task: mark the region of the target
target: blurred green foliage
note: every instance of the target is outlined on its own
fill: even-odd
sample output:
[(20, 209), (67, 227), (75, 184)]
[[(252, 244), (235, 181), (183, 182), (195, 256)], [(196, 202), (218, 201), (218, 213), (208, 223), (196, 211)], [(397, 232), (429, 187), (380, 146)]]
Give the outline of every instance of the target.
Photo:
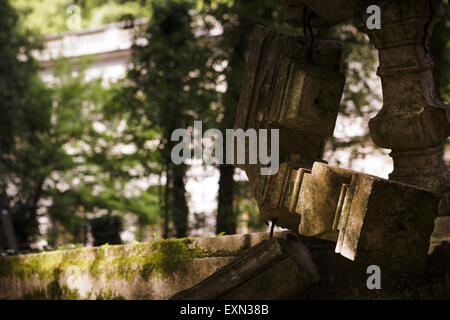
[(206, 126), (214, 123), (212, 104), (216, 99), (216, 76), (210, 58), (213, 54), (206, 37), (197, 37), (196, 33), (207, 32), (211, 26), (194, 9), (196, 4), (192, 1), (180, 1), (163, 3), (155, 2), (152, 6), (152, 21), (140, 32), (135, 36), (138, 40), (133, 47), (132, 63), (122, 90), (119, 94), (125, 96), (128, 103), (118, 111), (127, 115), (127, 126), (135, 128), (133, 135), (140, 138), (145, 130), (156, 130), (160, 133), (158, 150), (166, 181), (164, 192), (164, 237), (169, 237), (169, 219), (173, 220), (176, 237), (186, 237), (188, 230), (188, 209), (185, 186), (187, 165), (174, 165), (171, 159), (171, 150), (178, 142), (172, 141), (171, 136), (175, 129), (192, 127), (195, 120), (201, 120)]
[(67, 10), (70, 5), (77, 5), (80, 9), (81, 24), (79, 28), (87, 28), (98, 27), (109, 23), (136, 18), (148, 17), (151, 15), (150, 6), (151, 0), (134, 1), (112, 0), (81, 0), (77, 1), (69, 0), (14, 0), (12, 4), (22, 16), (22, 23), (24, 27), (30, 30), (34, 30), (44, 35), (53, 34), (70, 31), (67, 21), (75, 13)]

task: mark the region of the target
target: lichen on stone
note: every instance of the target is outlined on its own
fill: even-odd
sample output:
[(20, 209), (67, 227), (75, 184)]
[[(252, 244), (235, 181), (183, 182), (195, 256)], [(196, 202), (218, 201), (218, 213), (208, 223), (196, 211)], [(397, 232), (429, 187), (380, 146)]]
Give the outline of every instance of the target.
[(174, 272), (187, 268), (194, 258), (202, 258), (210, 256), (212, 255), (209, 251), (195, 247), (190, 247), (191, 240), (187, 238), (182, 239), (176, 239), (156, 241), (152, 243), (152, 247), (154, 253), (146, 257), (143, 267), (140, 274), (143, 279), (148, 280), (150, 276), (155, 272), (163, 276), (171, 276)]
[[(224, 252), (213, 252), (199, 248), (191, 238), (161, 240), (148, 243), (136, 243), (129, 245), (104, 245), (99, 247), (74, 249), (10, 256), (0, 258), (0, 282), (18, 281), (23, 284), (23, 288), (32, 287), (33, 289), (23, 294), (23, 298), (30, 299), (80, 299), (78, 290), (71, 290), (64, 282), (69, 280), (77, 282), (80, 276), (87, 277), (93, 281), (100, 281), (119, 280), (132, 281), (138, 277), (142, 280), (149, 281), (154, 277), (169, 279), (173, 277), (175, 272), (186, 272), (194, 259), (215, 256), (226, 256)], [(98, 292), (93, 297), (108, 299), (121, 297), (105, 290)], [(40, 286), (30, 285), (36, 281), (40, 282)]]

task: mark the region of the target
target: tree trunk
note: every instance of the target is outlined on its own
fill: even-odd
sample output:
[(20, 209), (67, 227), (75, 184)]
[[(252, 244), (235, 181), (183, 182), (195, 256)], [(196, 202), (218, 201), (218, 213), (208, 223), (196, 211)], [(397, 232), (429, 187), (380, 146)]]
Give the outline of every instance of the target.
[(163, 203), (164, 209), (164, 231), (163, 238), (167, 240), (170, 236), (169, 231), (169, 204), (170, 198), (169, 200), (170, 190), (171, 176), (169, 166), (169, 162), (166, 162), (166, 183), (164, 189), (164, 205)]
[(174, 165), (172, 169), (173, 175), (172, 200), (172, 214), (177, 238), (182, 238), (187, 236), (188, 228), (188, 219), (189, 211), (187, 203), (185, 186), (184, 179), (186, 175), (186, 165)]
[(223, 232), (226, 234), (236, 234), (236, 218), (235, 214), (233, 210), (233, 190), (234, 182), (233, 178), (234, 172), (234, 167), (230, 165), (219, 165), (220, 174), (219, 185), (218, 202), (218, 206), (216, 228), (216, 233), (218, 234)]

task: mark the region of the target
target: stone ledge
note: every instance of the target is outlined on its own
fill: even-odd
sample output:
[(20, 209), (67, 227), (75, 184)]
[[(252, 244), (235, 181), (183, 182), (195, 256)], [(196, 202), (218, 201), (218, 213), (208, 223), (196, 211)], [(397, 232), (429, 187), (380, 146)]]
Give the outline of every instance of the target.
[(438, 217), (435, 221), (435, 225), (433, 233), (431, 237), (430, 244), (430, 248), (428, 253), (431, 255), (436, 247), (438, 246), (445, 241), (450, 242), (450, 216), (444, 216), (442, 217)]
[[(192, 286), (233, 260), (235, 256), (245, 249), (250, 248), (261, 241), (269, 238), (269, 233), (254, 233), (243, 235), (235, 235), (205, 238), (195, 238), (120, 245), (109, 245), (98, 247), (55, 251), (4, 257), (0, 257), (0, 299), (112, 299), (116, 298), (131, 299), (166, 299), (177, 292)], [(287, 232), (275, 232), (274, 237), (282, 237)]]
[[(56, 251), (6, 257), (0, 257), (0, 299), (112, 299), (116, 298), (131, 299), (167, 299), (175, 293), (192, 286), (232, 261), (238, 254), (264, 240), (269, 239), (269, 233), (253, 233), (251, 234), (203, 238), (183, 239), (142, 243)], [(430, 255), (439, 244), (450, 240), (450, 217), (440, 217), (436, 219), (434, 232), (431, 238)], [(289, 231), (274, 232), (274, 237), (285, 237)], [(330, 249), (334, 243), (329, 243)]]
[[(228, 252), (235, 252), (237, 253), (241, 251), (252, 247), (260, 242), (264, 240), (268, 240), (270, 237), (269, 233), (265, 232), (259, 233), (240, 234), (234, 235), (228, 235), (217, 237), (194, 238), (193, 241), (194, 244), (203, 249), (215, 252), (219, 251)], [(274, 232), (273, 236), (276, 238), (279, 237), (285, 237), (291, 231), (280, 231), (278, 232)]]

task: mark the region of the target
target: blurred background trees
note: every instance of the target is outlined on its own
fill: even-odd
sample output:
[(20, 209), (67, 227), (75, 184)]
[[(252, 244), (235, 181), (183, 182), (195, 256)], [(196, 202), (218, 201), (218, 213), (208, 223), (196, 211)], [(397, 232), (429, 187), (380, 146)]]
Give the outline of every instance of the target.
[[(224, 137), (226, 128), (234, 128), (234, 123), (246, 61), (246, 54), (251, 38), (255, 24), (262, 24), (273, 27), (282, 25), (280, 10), (277, 1), (265, 0), (236, 0), (232, 3), (228, 2), (219, 3), (217, 8), (207, 10), (223, 28), (223, 33), (217, 43), (216, 50), (220, 51), (216, 58), (227, 66), (221, 73), (227, 84), (227, 89), (221, 96), (221, 105), (223, 116), (218, 126), (223, 132)], [(223, 164), (219, 166), (220, 173), (216, 229), (216, 233), (234, 234), (236, 231), (238, 213), (234, 207), (235, 197), (239, 201), (239, 187), (234, 180), (235, 166)]]
[[(171, 150), (179, 142), (171, 140), (172, 132), (179, 128), (192, 127), (195, 120), (211, 123), (213, 119), (211, 104), (217, 100), (216, 91), (216, 78), (211, 59), (212, 51), (208, 43), (208, 23), (198, 21), (202, 16), (193, 14), (194, 7), (192, 2), (182, 1), (163, 4), (156, 3), (152, 5), (153, 18), (144, 31), (135, 35), (139, 42), (134, 45), (130, 68), (125, 82), (124, 93), (129, 101), (134, 100), (132, 104), (122, 106), (124, 113), (130, 113), (128, 125), (136, 128), (137, 123), (144, 130), (153, 129), (160, 133), (159, 140), (159, 155), (165, 178), (163, 209), (164, 213), (164, 238), (170, 237), (169, 220), (173, 220), (176, 237), (186, 237), (188, 233), (188, 206), (185, 187), (187, 164), (175, 165), (171, 159)], [(205, 33), (205, 36), (196, 37), (195, 32)], [(139, 130), (133, 134), (140, 135)], [(141, 142), (146, 143), (145, 137)]]
[(31, 50), (37, 47), (31, 34), (20, 28), (17, 14), (6, 1), (0, 1), (0, 123), (0, 195), (2, 210), (10, 214), (19, 247), (25, 247), (34, 240), (38, 232), (37, 214), (39, 201), (43, 195), (43, 185), (53, 168), (66, 165), (65, 156), (61, 151), (60, 146), (56, 140), (58, 133), (51, 130), (50, 121), (52, 110), (51, 92), (44, 85), (36, 73), (38, 66), (31, 56)]
[[(203, 130), (233, 128), (249, 42), (256, 23), (272, 26), (288, 33), (302, 33), (283, 24), (283, 11), (276, 0), (107, 0), (0, 0), (0, 210), (6, 210), (11, 218), (20, 248), (28, 248), (39, 239), (53, 247), (68, 243), (119, 243), (122, 230), (133, 233), (133, 238), (140, 241), (156, 237), (199, 235), (196, 231), (202, 225), (214, 223), (208, 234), (228, 234), (261, 230), (265, 228), (240, 171), (229, 165), (218, 165), (217, 209), (214, 217), (189, 210), (190, 194), (186, 191), (189, 179), (197, 179), (186, 174), (195, 163), (175, 165), (170, 160), (171, 149), (177, 142), (170, 141), (171, 133), (178, 128), (192, 128), (194, 120), (203, 121)], [(365, 36), (357, 32), (350, 21), (329, 29), (315, 31), (316, 36), (340, 40), (345, 49), (346, 84), (335, 135), (327, 145), (325, 159), (332, 164), (380, 175), (388, 175), (391, 163), (386, 150), (379, 149), (371, 142), (367, 122), (382, 106), (380, 83), (376, 75), (377, 55)], [(39, 63), (32, 53), (43, 48), (43, 37), (52, 34), (77, 31), (120, 21), (131, 21), (142, 18), (150, 19), (135, 34), (126, 78), (106, 85), (100, 78), (87, 80), (84, 71), (96, 57), (54, 60), (54, 80), (45, 84), (39, 77)], [(437, 27), (432, 46), (438, 62), (436, 75), (443, 100), (450, 101), (449, 8), (446, 4), (447, 19)]]

